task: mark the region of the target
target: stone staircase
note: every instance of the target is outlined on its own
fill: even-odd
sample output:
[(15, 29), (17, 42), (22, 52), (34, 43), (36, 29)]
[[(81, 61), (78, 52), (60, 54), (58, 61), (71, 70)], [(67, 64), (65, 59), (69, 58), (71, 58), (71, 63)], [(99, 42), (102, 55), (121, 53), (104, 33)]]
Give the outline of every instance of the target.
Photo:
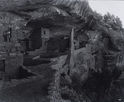
[(106, 68), (110, 69), (110, 70), (114, 69), (116, 64), (115, 61), (115, 55), (114, 55), (110, 53), (109, 54), (105, 54), (104, 57), (105, 64)]
[[(116, 67), (118, 67), (116, 64), (116, 56), (111, 54), (105, 54), (104, 59), (105, 59), (105, 63), (108, 69), (112, 70)], [(123, 84), (124, 82), (124, 71), (122, 70), (120, 77), (119, 76), (118, 81), (122, 81)]]

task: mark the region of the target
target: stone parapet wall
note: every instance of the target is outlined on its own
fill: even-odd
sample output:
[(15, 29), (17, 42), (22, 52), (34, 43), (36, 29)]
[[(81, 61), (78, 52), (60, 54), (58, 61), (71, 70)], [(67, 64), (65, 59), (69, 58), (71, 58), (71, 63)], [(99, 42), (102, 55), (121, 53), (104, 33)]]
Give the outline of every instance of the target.
[(15, 53), (12, 54), (11, 52), (10, 56), (6, 56), (6, 58), (4, 58), (5, 62), (5, 64), (4, 68), (5, 66), (4, 71), (5, 72), (7, 76), (12, 77), (14, 77), (18, 71), (18, 68), (21, 66), (23, 66), (23, 55), (21, 54), (13, 54)]
[(15, 73), (18, 69), (18, 67), (23, 65), (23, 55), (22, 54), (19, 54), (15, 55), (11, 55), (6, 58), (5, 65), (5, 72), (11, 75)]

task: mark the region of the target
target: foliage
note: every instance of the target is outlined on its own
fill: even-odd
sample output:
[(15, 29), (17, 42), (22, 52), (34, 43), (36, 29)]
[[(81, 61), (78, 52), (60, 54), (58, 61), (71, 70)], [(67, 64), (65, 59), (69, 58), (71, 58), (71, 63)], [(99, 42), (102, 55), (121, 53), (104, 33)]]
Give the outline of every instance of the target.
[(120, 20), (120, 18), (116, 17), (115, 16), (110, 14), (111, 13), (106, 13), (108, 14), (104, 15), (104, 22), (109, 25), (110, 25), (111, 28), (115, 30), (119, 30), (122, 29), (122, 24)]

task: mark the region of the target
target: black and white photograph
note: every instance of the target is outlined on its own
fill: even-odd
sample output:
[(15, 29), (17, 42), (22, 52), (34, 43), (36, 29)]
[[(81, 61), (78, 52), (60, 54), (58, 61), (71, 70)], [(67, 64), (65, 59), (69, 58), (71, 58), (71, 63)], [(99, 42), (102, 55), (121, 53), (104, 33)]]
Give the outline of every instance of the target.
[(0, 0), (0, 102), (124, 102), (124, 0)]

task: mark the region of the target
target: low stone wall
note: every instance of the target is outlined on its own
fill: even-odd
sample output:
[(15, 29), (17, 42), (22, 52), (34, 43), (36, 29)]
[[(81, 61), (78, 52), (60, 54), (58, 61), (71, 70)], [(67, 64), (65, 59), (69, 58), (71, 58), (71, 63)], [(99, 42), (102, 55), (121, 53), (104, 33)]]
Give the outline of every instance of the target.
[(17, 54), (8, 56), (7, 57), (5, 61), (5, 72), (8, 76), (13, 77), (14, 77), (14, 74), (15, 76), (18, 71), (19, 66), (22, 66), (23, 64), (23, 55), (21, 54)]

